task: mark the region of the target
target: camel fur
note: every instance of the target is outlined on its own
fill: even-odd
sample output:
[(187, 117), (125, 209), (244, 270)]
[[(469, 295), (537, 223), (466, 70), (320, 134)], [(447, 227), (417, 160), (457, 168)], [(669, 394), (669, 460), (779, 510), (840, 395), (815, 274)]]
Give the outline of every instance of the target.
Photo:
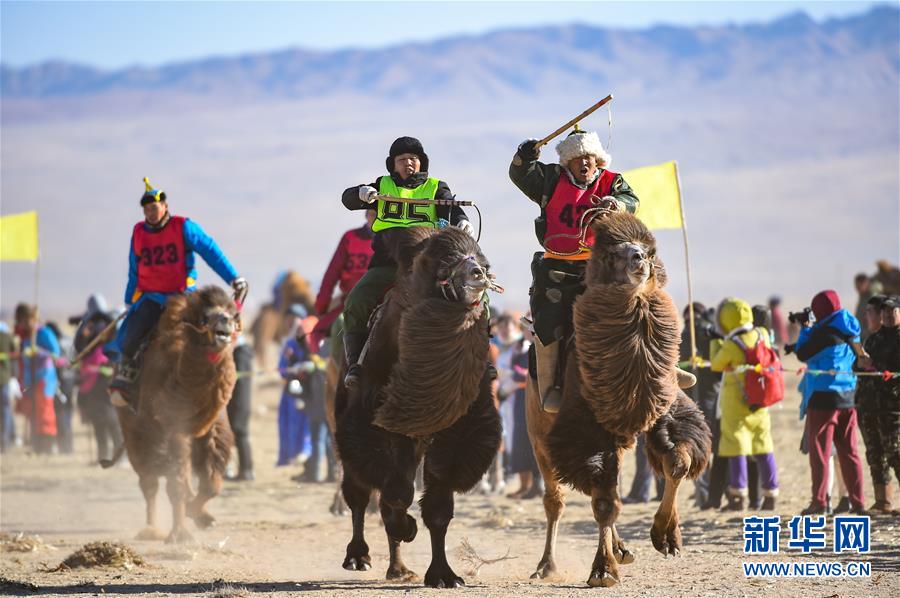
[(411, 542), (417, 534), (417, 523), (407, 512), (412, 502), (417, 464), (424, 460), (424, 492), (420, 502), (423, 520), (431, 535), (432, 559), (423, 581), (429, 587), (456, 587), (465, 583), (450, 567), (445, 553), (445, 537), (453, 512), (453, 493), (471, 490), (489, 467), (500, 443), (500, 421), (491, 396), (491, 377), (486, 369), (489, 339), (483, 294), (490, 286), (489, 264), (472, 238), (454, 227), (437, 231), (420, 227), (385, 231), (385, 242), (398, 264), (397, 283), (373, 320), (359, 389), (351, 394), (339, 381), (336, 399), (337, 443), (344, 470), (342, 489), (353, 516), (353, 534), (342, 566), (350, 570), (368, 570), (372, 564), (363, 534), (364, 512), (372, 490), (380, 491), (379, 504), (391, 554), (386, 578), (396, 580), (418, 579), (401, 561), (400, 542)]
[[(224, 412), (237, 379), (232, 354), (232, 343), (240, 327), (238, 310), (226, 291), (210, 286), (188, 295), (177, 295), (170, 298), (146, 353), (136, 387), (138, 408), (136, 413), (120, 407), (118, 413), (125, 441), (124, 448), (137, 475), (147, 506), (147, 527), (138, 535), (139, 539), (165, 539), (169, 542), (189, 542), (194, 540), (186, 527), (186, 517), (191, 517), (200, 528), (207, 528), (216, 521), (206, 508), (206, 503), (220, 492), (224, 472), (235, 440)], [(172, 529), (167, 537), (157, 529), (156, 502), (159, 480), (163, 475), (173, 511)], [(191, 484), (191, 473), (199, 478), (198, 492), (194, 494)]]
[(651, 529), (652, 545), (665, 555), (677, 555), (682, 547), (675, 497), (678, 486), (685, 477), (695, 479), (706, 468), (711, 448), (711, 434), (698, 407), (678, 389), (675, 372), (680, 336), (678, 313), (670, 296), (663, 290), (666, 280), (664, 265), (656, 254), (656, 239), (635, 216), (615, 212), (594, 222), (595, 243), (585, 276), (586, 291), (575, 301), (573, 322), (575, 331), (574, 352), (566, 362), (562, 405), (557, 415), (542, 412), (535, 379), (529, 380), (526, 391), (528, 429), (546, 487), (544, 501), (547, 523), (545, 551), (532, 578), (551, 577), (556, 570), (555, 547), (559, 520), (565, 505), (564, 483), (591, 497), (593, 512), (601, 537), (587, 584), (593, 587), (614, 585), (620, 581), (618, 565), (633, 562), (634, 558), (614, 528), (621, 508), (617, 487), (623, 451), (634, 446), (637, 435), (646, 432), (648, 459), (656, 471), (667, 479), (664, 496)]

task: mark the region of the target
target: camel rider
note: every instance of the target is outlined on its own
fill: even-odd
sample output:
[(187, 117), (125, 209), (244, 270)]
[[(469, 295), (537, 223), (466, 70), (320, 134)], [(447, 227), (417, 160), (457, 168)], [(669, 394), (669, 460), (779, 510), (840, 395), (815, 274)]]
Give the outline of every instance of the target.
[[(343, 309), (346, 296), (366, 272), (373, 253), (372, 244), (372, 227), (376, 214), (374, 210), (365, 210), (366, 223), (361, 227), (345, 231), (323, 277), (315, 303), (315, 309), (319, 319), (315, 329), (310, 335), (310, 346), (317, 348), (322, 337), (332, 336), (332, 343), (337, 336), (336, 332), (343, 328), (343, 322), (339, 317)], [(335, 287), (339, 287), (340, 295), (336, 298), (332, 297)]]
[(385, 230), (398, 227), (424, 226), (439, 227), (447, 222), (474, 235), (474, 228), (460, 207), (417, 205), (386, 201), (376, 198), (377, 195), (421, 199), (452, 199), (453, 195), (445, 182), (428, 176), (429, 161), (420, 140), (410, 137), (400, 137), (392, 143), (385, 165), (390, 175), (378, 177), (373, 184), (350, 187), (342, 194), (342, 203), (350, 210), (375, 210), (373, 246), (373, 254), (367, 271), (346, 297), (344, 312), (344, 342), (348, 368), (344, 383), (351, 389), (358, 384), (362, 371), (358, 361), (368, 335), (368, 318), (388, 288), (394, 283), (397, 265), (387, 253), (382, 235)]
[[(537, 366), (537, 379), (543, 410), (552, 413), (557, 413), (562, 400), (562, 384), (567, 344), (573, 330), (572, 317), (574, 300), (584, 289), (584, 274), (594, 241), (594, 234), (589, 224), (593, 212), (586, 211), (593, 208), (634, 213), (640, 202), (622, 175), (607, 169), (612, 157), (604, 150), (597, 133), (583, 131), (576, 125), (574, 130), (556, 146), (560, 163), (546, 164), (538, 161), (540, 150), (535, 139), (530, 139), (520, 144), (509, 168), (510, 178), (521, 191), (541, 208), (540, 217), (535, 220), (536, 235), (544, 250), (535, 254), (531, 265), (533, 281), (530, 291), (530, 304), (533, 317)], [(683, 384), (692, 385), (687, 378)], [(683, 383), (680, 370), (679, 383)]]
[(128, 281), (125, 293), (125, 302), (129, 311), (120, 329), (114, 345), (121, 354), (121, 359), (109, 390), (113, 404), (120, 407), (133, 406), (132, 386), (139, 372), (139, 354), (142, 346), (158, 322), (169, 295), (195, 291), (197, 275), (194, 252), (198, 253), (209, 266), (234, 289), (238, 297), (245, 295), (248, 283), (237, 272), (213, 239), (194, 222), (184, 217), (171, 215), (168, 209), (165, 191), (153, 188), (145, 177), (145, 191), (140, 200), (145, 219), (134, 226), (130, 243)]

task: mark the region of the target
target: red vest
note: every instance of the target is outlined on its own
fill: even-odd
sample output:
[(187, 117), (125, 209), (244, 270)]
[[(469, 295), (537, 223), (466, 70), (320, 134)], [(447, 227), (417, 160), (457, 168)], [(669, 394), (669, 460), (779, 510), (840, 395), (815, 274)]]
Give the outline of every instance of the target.
[(186, 218), (172, 215), (163, 228), (157, 231), (147, 231), (142, 221), (136, 224), (133, 230), (133, 251), (137, 257), (138, 273), (137, 290), (144, 292), (174, 293), (184, 291), (187, 287), (187, 274), (183, 228)]
[(342, 293), (347, 294), (367, 271), (373, 253), (371, 233), (368, 238), (360, 237), (355, 230), (347, 233), (345, 239), (345, 261), (340, 276), (339, 286)]
[[(581, 189), (573, 184), (565, 171), (561, 173), (553, 194), (545, 209), (546, 221), (546, 232), (544, 236), (544, 248), (552, 253), (567, 254), (575, 252), (582, 248), (577, 237), (581, 234), (580, 219), (586, 210), (596, 205), (592, 195), (598, 199), (610, 194), (617, 173), (604, 169), (595, 182), (586, 189)], [(594, 241), (593, 229), (588, 226), (585, 242), (588, 248), (592, 246)], [(554, 235), (572, 235), (570, 237)]]

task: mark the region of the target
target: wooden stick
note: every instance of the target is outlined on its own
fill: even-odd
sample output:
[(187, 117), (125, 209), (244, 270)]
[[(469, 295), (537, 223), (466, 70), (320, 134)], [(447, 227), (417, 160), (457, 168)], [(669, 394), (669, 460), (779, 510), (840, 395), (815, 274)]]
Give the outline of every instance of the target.
[(575, 124), (582, 120), (601, 107), (609, 102), (613, 100), (613, 95), (610, 94), (586, 110), (576, 117), (572, 119), (549, 135), (538, 142), (535, 146), (536, 148), (540, 148)]
[(691, 368), (696, 375), (697, 369), (695, 363), (698, 354), (697, 349), (695, 326), (697, 314), (694, 313), (693, 304), (692, 279), (691, 274), (689, 254), (689, 247), (684, 209), (680, 175), (676, 160), (675, 165), (676, 182), (679, 196), (679, 207), (682, 220), (682, 227), (685, 259), (687, 280), (688, 306), (690, 335), (691, 351)]
[(438, 199), (426, 199), (404, 198), (380, 194), (375, 196), (377, 200), (418, 205), (456, 206), (474, 206), (476, 202), (472, 201)]
[(108, 336), (109, 332), (115, 328), (116, 324), (126, 316), (129, 310), (123, 312), (97, 335), (70, 363), (68, 367), (74, 367), (100, 343)]

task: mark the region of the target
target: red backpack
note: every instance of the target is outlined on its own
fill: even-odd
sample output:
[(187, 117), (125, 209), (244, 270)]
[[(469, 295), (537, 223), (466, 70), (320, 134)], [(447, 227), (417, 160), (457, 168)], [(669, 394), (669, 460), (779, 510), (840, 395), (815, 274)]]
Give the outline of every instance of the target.
[(758, 340), (752, 348), (745, 345), (738, 335), (731, 338), (744, 352), (746, 365), (752, 366), (761, 365), (761, 373), (749, 368), (744, 373), (744, 394), (746, 402), (752, 410), (773, 405), (781, 401), (784, 397), (784, 382), (781, 363), (778, 355), (773, 348), (766, 345), (762, 334), (757, 328)]

